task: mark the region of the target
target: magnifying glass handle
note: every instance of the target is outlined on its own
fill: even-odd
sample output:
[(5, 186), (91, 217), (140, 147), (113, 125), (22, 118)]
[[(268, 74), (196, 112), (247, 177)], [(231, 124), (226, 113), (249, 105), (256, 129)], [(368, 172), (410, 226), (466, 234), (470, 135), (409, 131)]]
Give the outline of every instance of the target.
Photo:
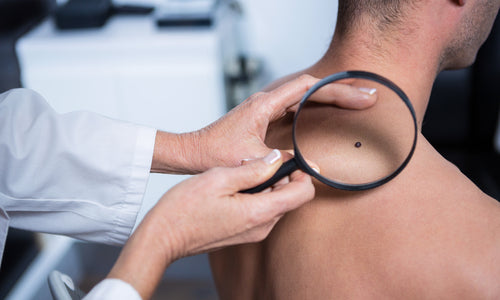
[(270, 187), (284, 177), (289, 175), (294, 171), (298, 169), (298, 166), (295, 159), (293, 158), (286, 162), (282, 164), (282, 165), (272, 177), (265, 182), (253, 188), (241, 191), (241, 193), (257, 193), (262, 191)]

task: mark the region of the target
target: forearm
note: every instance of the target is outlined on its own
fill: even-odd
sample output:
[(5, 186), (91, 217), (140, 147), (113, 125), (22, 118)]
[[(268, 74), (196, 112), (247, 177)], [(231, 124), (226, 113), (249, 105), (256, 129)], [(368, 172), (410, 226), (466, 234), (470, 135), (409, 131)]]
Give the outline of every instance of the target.
[(158, 225), (150, 218), (146, 218), (129, 240), (123, 249), (118, 259), (107, 278), (112, 278), (119, 279), (128, 283), (133, 286), (140, 295), (142, 299), (149, 299), (153, 294), (165, 270), (172, 261), (173, 257), (170, 246), (167, 242), (168, 232), (163, 231), (163, 226)]
[(186, 174), (192, 174), (199, 173), (206, 170), (207, 168), (203, 166), (201, 156), (202, 147), (199, 132), (194, 132), (179, 134), (170, 133), (162, 131), (158, 131), (156, 136), (151, 171), (153, 173)]

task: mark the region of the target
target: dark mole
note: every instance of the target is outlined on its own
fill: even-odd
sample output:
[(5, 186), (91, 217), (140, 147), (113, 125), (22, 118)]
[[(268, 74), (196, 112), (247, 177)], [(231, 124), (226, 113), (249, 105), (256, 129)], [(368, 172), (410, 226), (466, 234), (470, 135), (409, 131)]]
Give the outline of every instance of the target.
[(358, 148), (362, 146), (361, 142), (356, 142), (355, 145), (356, 148)]

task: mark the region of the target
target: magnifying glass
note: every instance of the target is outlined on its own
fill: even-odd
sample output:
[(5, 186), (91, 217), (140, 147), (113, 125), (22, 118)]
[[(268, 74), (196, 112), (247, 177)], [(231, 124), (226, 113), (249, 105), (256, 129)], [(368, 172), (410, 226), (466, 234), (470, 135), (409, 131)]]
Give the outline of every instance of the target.
[[(244, 193), (257, 193), (271, 186), (294, 171), (300, 169), (326, 185), (339, 189), (353, 191), (365, 190), (381, 186), (396, 177), (408, 164), (416, 148), (418, 130), (416, 117), (414, 109), (406, 94), (394, 83), (380, 75), (363, 71), (347, 71), (328, 76), (320, 81), (305, 93), (294, 116), (292, 136), (295, 157), (283, 164), (277, 172), (266, 182), (256, 187), (241, 192)], [(320, 93), (327, 85), (332, 83), (377, 90), (377, 101), (372, 107), (361, 110), (344, 109), (332, 105), (313, 102), (316, 93)], [(316, 172), (307, 161), (313, 161), (319, 166), (321, 173)]]

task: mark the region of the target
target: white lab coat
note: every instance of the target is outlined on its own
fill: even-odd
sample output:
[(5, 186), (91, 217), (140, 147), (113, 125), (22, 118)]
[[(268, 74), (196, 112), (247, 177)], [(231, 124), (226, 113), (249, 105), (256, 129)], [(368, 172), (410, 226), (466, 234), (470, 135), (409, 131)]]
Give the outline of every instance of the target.
[[(0, 259), (3, 252), (8, 226), (34, 231), (68, 235), (83, 240), (116, 245), (124, 244), (131, 233), (145, 190), (152, 160), (156, 129), (113, 120), (88, 112), (77, 112), (60, 115), (56, 113), (39, 94), (27, 89), (16, 89), (0, 94)], [(131, 289), (125, 282), (103, 281), (98, 288), (102, 291), (111, 291), (118, 286)], [(137, 293), (128, 299), (140, 299)], [(111, 294), (107, 294), (107, 299), (114, 299)]]

